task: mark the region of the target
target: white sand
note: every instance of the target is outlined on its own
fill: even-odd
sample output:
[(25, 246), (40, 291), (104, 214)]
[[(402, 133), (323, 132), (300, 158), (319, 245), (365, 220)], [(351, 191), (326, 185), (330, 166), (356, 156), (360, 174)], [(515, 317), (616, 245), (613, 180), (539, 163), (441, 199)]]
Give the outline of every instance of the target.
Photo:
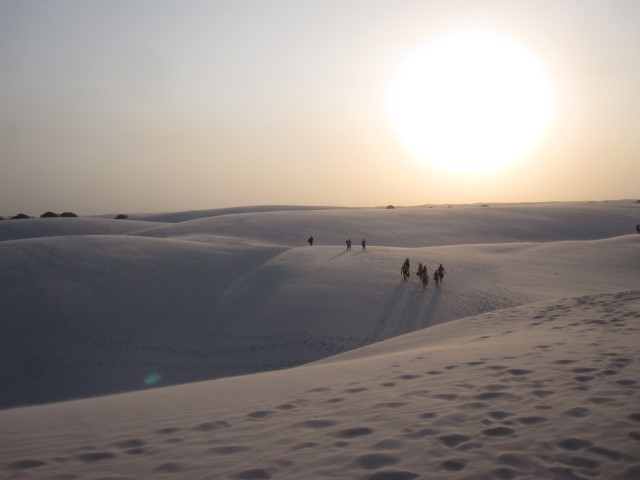
[[(194, 220), (138, 231), (137, 235), (75, 235), (0, 241), (0, 304), (3, 308), (0, 385), (0, 478), (137, 478), (269, 478), (404, 479), (461, 478), (640, 479), (640, 247), (640, 234), (624, 234), (633, 230), (640, 207), (629, 202), (378, 210), (353, 209), (300, 212), (249, 212)], [(403, 284), (398, 269), (406, 256), (434, 268), (440, 262), (448, 269), (443, 287), (422, 289), (415, 277)], [(322, 360), (290, 369), (184, 384), (193, 381)], [(145, 378), (177, 386), (139, 391)], [(19, 408), (6, 408), (70, 398), (78, 400)], [(342, 243), (347, 234), (355, 241), (352, 252), (345, 252)], [(370, 240), (366, 253), (359, 248), (360, 233)], [(314, 247), (303, 246), (309, 233), (318, 239)], [(117, 391), (130, 393), (85, 399)]]

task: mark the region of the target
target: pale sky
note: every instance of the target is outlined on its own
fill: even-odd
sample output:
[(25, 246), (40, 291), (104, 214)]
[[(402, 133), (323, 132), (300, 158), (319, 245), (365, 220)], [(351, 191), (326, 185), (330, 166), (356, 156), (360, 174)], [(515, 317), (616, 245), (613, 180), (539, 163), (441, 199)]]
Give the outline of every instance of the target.
[[(640, 196), (640, 2), (633, 0), (537, 0), (533, 1), (379, 0), (230, 0), (226, 1), (160, 0), (0, 0), (0, 215), (71, 211), (81, 214), (155, 212), (275, 204), (358, 206), (619, 199)], [(416, 154), (398, 135), (387, 109), (390, 85), (401, 61), (422, 45), (451, 32), (471, 29), (491, 30), (524, 46), (545, 68), (554, 85), (556, 111), (542, 139), (530, 151), (498, 171), (471, 174), (450, 173)]]

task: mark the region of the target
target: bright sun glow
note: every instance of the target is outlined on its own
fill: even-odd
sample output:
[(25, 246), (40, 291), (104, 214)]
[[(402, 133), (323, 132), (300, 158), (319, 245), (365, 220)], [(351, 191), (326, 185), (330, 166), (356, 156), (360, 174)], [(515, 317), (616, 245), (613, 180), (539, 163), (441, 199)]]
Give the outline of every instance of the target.
[(464, 32), (447, 35), (427, 44), (410, 55), (401, 63), (392, 82), (389, 100), (389, 108), (392, 120), (401, 138), (421, 157), (445, 169), (460, 172), (483, 172), (495, 170), (521, 157), (540, 140), (551, 120), (555, 107), (552, 81), (541, 64), (524, 48), (507, 38), (488, 32)]

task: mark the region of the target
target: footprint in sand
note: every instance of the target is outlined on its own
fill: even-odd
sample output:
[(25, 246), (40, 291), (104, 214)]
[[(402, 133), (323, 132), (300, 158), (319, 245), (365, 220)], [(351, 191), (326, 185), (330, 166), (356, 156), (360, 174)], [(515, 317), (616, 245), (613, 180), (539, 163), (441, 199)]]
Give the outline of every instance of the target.
[(223, 421), (215, 421), (211, 422), (206, 422), (198, 425), (193, 428), (200, 431), (207, 432), (217, 430), (221, 428), (225, 428), (230, 426), (229, 422)]
[(429, 419), (434, 418), (438, 416), (438, 414), (434, 412), (426, 412), (419, 415), (419, 418), (425, 419)]
[(625, 379), (621, 380), (617, 380), (615, 383), (625, 387), (635, 387), (638, 383), (637, 381), (628, 379)]
[(347, 393), (353, 394), (358, 393), (369, 390), (367, 389), (369, 388), (358, 387), (360, 388), (354, 388), (345, 390), (346, 394)]
[(585, 449), (589, 452), (606, 458), (610, 460), (617, 461), (622, 460), (623, 454), (619, 452), (596, 446)]
[(363, 476), (358, 480), (413, 480), (421, 476), (419, 474), (409, 471), (397, 470), (383, 470), (372, 474)]
[(404, 380), (410, 380), (418, 378), (422, 377), (420, 376), (422, 375), (405, 374), (394, 378)]
[(572, 368), (571, 371), (575, 373), (588, 373), (593, 372), (597, 370), (596, 368), (578, 367), (574, 368)]
[(502, 427), (498, 427), (482, 430), (481, 432), (484, 436), (493, 437), (500, 437), (512, 435), (516, 432), (512, 429), (506, 427), (500, 426)]
[(247, 480), (256, 480), (269, 479), (272, 477), (267, 470), (262, 468), (256, 468), (254, 469), (246, 470), (235, 474), (230, 477), (234, 479)]
[(331, 420), (321, 419), (315, 420), (309, 420), (300, 422), (293, 424), (293, 427), (297, 428), (318, 429), (322, 429), (330, 427), (337, 425), (337, 422)]
[(382, 403), (376, 405), (379, 407), (384, 408), (393, 408), (391, 409), (399, 408), (403, 406), (407, 405), (407, 402), (386, 402)]
[(506, 399), (513, 399), (515, 396), (502, 392), (492, 392), (486, 392), (476, 395), (472, 398), (483, 401), (485, 400)]
[(129, 449), (142, 447), (147, 444), (144, 440), (138, 439), (127, 439), (129, 440), (125, 440), (118, 442), (115, 443), (114, 446), (120, 449)]
[(319, 393), (326, 392), (330, 391), (330, 388), (323, 387), (319, 387), (317, 388), (311, 389), (306, 391), (305, 393)]
[(406, 442), (400, 440), (394, 439), (386, 439), (378, 442), (369, 448), (375, 450), (396, 450), (400, 451), (405, 449), (406, 445)]
[(268, 410), (260, 410), (262, 411), (257, 411), (247, 414), (246, 416), (253, 419), (263, 419), (268, 417), (275, 413), (275, 412)]
[(243, 453), (249, 451), (251, 447), (243, 446), (239, 446), (228, 446), (216, 447), (209, 449), (209, 453), (220, 455), (231, 455), (239, 453)]
[(591, 441), (574, 438), (567, 438), (556, 442), (556, 445), (560, 448), (564, 450), (573, 451), (577, 451), (593, 445)]
[(451, 393), (444, 393), (442, 394), (434, 395), (433, 398), (449, 401), (457, 400), (458, 396), (458, 395)]
[(32, 459), (23, 459), (25, 460), (20, 460), (12, 463), (8, 465), (8, 468), (14, 470), (26, 470), (40, 467), (46, 465), (46, 462), (40, 460)]
[(527, 416), (523, 417), (519, 417), (515, 419), (515, 421), (523, 425), (535, 425), (549, 421), (549, 419), (545, 417), (537, 416)]
[(74, 457), (85, 463), (93, 463), (101, 461), (108, 460), (115, 458), (116, 454), (109, 452), (91, 452), (77, 455)]
[(334, 436), (341, 438), (349, 438), (349, 439), (361, 436), (368, 435), (375, 431), (371, 428), (367, 427), (357, 427), (355, 428), (345, 429), (334, 433)]
[(488, 412), (487, 415), (496, 420), (502, 420), (509, 417), (514, 415), (514, 413), (506, 411), (491, 411), (493, 412)]
[(414, 432), (408, 433), (403, 437), (408, 438), (413, 440), (421, 439), (439, 434), (441, 431), (433, 428), (423, 428)]
[(640, 442), (640, 431), (630, 431), (627, 436), (633, 440), (638, 441)]
[(589, 409), (582, 407), (575, 407), (565, 411), (564, 414), (577, 418), (583, 418), (589, 415), (590, 413)]
[(326, 400), (325, 403), (339, 403), (344, 401), (346, 399), (339, 397), (335, 397)]
[(440, 466), (444, 469), (448, 471), (459, 471), (464, 470), (469, 462), (469, 460), (465, 459), (451, 459), (441, 462)]
[(555, 393), (554, 391), (539, 389), (535, 390), (534, 389), (531, 393), (532, 395), (538, 398), (545, 398)]
[(153, 471), (160, 473), (168, 473), (166, 474), (174, 473), (178, 473), (184, 471), (186, 467), (186, 464), (179, 462), (166, 462), (155, 467)]
[(471, 440), (471, 437), (463, 434), (449, 434), (438, 437), (438, 441), (445, 446), (450, 448), (454, 448), (463, 443), (467, 441)]
[(163, 428), (156, 430), (156, 433), (162, 435), (169, 435), (177, 432), (181, 430), (181, 429), (173, 427), (165, 427), (167, 428)]
[(354, 462), (356, 466), (365, 469), (370, 470), (374, 470), (396, 464), (400, 461), (397, 457), (392, 455), (384, 454), (373, 453), (360, 456)]
[(291, 448), (292, 451), (296, 451), (301, 450), (314, 448), (321, 445), (315, 442), (302, 442), (304, 443), (297, 444), (292, 447)]

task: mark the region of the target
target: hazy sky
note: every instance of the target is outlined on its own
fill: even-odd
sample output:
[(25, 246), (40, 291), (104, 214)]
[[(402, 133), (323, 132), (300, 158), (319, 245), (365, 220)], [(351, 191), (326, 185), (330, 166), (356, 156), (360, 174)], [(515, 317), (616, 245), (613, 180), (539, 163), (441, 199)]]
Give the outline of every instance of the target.
[[(254, 0), (203, 1), (183, 0), (0, 0), (0, 215), (71, 211), (82, 214), (172, 211), (263, 204), (366, 206), (443, 203), (621, 199), (640, 196), (640, 0), (431, 1), (427, 0)], [(525, 156), (499, 171), (481, 174), (453, 174), (431, 165), (403, 144), (390, 119), (387, 102), (391, 79), (404, 57), (433, 38), (464, 29), (492, 30), (523, 45), (543, 64), (553, 80), (558, 108), (543, 140)]]

